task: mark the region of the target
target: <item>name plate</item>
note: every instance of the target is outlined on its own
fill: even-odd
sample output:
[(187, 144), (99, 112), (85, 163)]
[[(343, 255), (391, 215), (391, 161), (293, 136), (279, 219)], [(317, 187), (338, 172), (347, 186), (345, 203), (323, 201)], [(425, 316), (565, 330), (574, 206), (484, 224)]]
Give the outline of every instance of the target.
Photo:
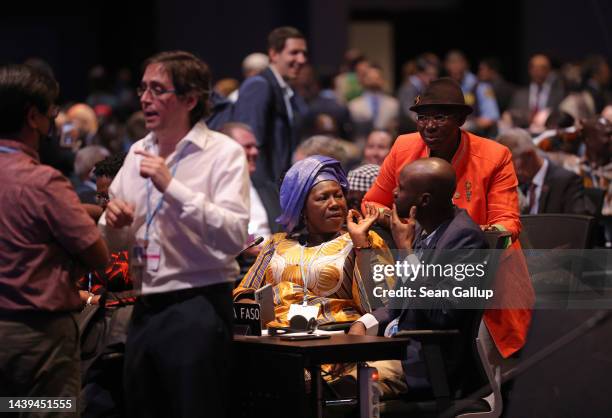
[(234, 333), (244, 335), (254, 335), (261, 336), (261, 306), (257, 303), (233, 303), (234, 319)]

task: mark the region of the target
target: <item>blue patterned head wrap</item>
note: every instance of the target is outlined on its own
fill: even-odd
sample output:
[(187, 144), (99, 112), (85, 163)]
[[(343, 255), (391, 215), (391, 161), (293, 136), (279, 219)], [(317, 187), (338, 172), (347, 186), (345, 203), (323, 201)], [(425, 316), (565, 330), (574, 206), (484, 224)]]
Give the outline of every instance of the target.
[(339, 162), (332, 158), (319, 155), (314, 155), (295, 163), (287, 172), (283, 180), (280, 190), (280, 196), (281, 216), (275, 220), (282, 225), (287, 232), (291, 233), (299, 223), (300, 217), (307, 197), (311, 189), (317, 184), (323, 181), (331, 180), (337, 182), (341, 187), (345, 196), (348, 189), (348, 183), (346, 175)]

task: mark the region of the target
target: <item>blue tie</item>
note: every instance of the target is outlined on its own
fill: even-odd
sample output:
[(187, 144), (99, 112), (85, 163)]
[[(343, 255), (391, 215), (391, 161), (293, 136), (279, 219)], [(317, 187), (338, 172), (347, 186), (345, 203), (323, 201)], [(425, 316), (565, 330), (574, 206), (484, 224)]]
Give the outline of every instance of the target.
[(375, 127), (378, 118), (380, 105), (380, 99), (378, 95), (377, 94), (373, 94), (369, 96), (372, 116), (372, 123)]

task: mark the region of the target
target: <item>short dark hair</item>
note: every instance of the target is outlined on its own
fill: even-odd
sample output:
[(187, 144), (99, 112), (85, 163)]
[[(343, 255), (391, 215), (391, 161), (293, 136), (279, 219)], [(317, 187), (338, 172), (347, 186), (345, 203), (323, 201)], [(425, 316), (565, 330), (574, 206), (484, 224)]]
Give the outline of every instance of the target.
[(102, 160), (95, 164), (94, 169), (94, 175), (97, 177), (101, 177), (105, 176), (110, 178), (114, 178), (122, 166), (126, 156), (126, 153), (120, 153), (111, 155)]
[(17, 134), (25, 124), (28, 110), (33, 106), (44, 115), (54, 103), (59, 94), (59, 85), (52, 75), (26, 65), (8, 65), (0, 68), (0, 135), (7, 137)]
[(177, 95), (180, 96), (190, 93), (195, 93), (197, 100), (196, 106), (191, 110), (190, 117), (190, 121), (192, 126), (209, 114), (209, 102), (211, 75), (208, 65), (192, 53), (184, 51), (166, 51), (157, 54), (149, 58), (143, 64), (143, 73), (148, 66), (157, 63), (161, 64), (171, 77)]
[(284, 27), (280, 27), (272, 30), (268, 36), (268, 50), (272, 49), (277, 52), (281, 52), (285, 46), (286, 40), (292, 38), (305, 39), (304, 35), (297, 29), (293, 27), (286, 26)]
[(486, 57), (479, 62), (489, 67), (492, 70), (498, 73), (500, 73), (501, 69), (501, 65), (499, 60), (497, 58), (493, 57)]

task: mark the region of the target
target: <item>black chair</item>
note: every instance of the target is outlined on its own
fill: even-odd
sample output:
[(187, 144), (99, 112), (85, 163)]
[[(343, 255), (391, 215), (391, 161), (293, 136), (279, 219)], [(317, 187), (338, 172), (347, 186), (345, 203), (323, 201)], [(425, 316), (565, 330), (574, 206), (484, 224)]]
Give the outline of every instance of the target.
[(520, 218), (522, 225), (522, 230), (519, 239), (524, 249), (579, 249), (590, 248), (592, 233), (594, 222), (594, 217), (590, 216), (569, 214), (539, 214), (535, 215), (522, 215)]
[(588, 187), (584, 189), (585, 197), (591, 204), (594, 211), (594, 216), (597, 218), (600, 218), (603, 206), (606, 192), (606, 190), (598, 188)]

